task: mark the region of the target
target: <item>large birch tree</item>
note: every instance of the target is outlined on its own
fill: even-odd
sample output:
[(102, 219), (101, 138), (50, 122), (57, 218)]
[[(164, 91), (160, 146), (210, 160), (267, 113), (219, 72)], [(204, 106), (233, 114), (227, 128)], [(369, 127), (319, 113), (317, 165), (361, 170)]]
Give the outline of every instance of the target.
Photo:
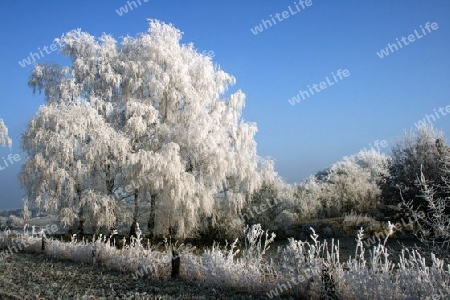
[[(126, 37), (120, 43), (107, 34), (97, 38), (79, 30), (70, 31), (58, 40), (62, 53), (71, 59), (72, 65), (68, 67), (47, 64), (36, 66), (30, 79), (30, 86), (36, 91), (44, 91), (48, 107), (55, 103), (87, 103), (91, 113), (82, 116), (90, 127), (83, 129), (85, 139), (91, 140), (91, 127), (106, 128), (125, 141), (109, 146), (108, 150), (99, 149), (96, 153), (106, 154), (112, 152), (112, 157), (100, 166), (97, 158), (88, 157), (80, 164), (87, 169), (82, 177), (88, 179), (104, 177), (107, 181), (106, 191), (97, 187), (89, 189), (106, 196), (113, 194), (117, 200), (117, 189), (121, 189), (119, 199), (131, 199), (133, 203), (133, 224), (136, 220), (140, 202), (150, 200), (149, 229), (151, 233), (161, 235), (174, 231), (178, 237), (185, 237), (199, 227), (200, 216), (213, 216), (219, 199), (223, 209), (235, 212), (241, 209), (251, 193), (261, 185), (267, 168), (260, 167), (267, 164), (257, 155), (254, 137), (257, 130), (257, 125), (243, 121), (241, 114), (245, 104), (245, 95), (240, 91), (224, 97), (229, 86), (235, 83), (235, 78), (223, 71), (206, 56), (201, 54), (192, 44), (181, 44), (182, 32), (170, 25), (151, 19), (149, 30), (135, 37)], [(41, 155), (41, 147), (25, 148), (32, 157)], [(26, 165), (23, 170), (24, 177), (33, 176), (36, 168)], [(40, 130), (36, 128), (27, 132), (25, 140), (31, 139)], [(36, 189), (29, 179), (24, 185), (29, 191)], [(69, 161), (60, 161), (63, 169), (71, 167)], [(62, 195), (58, 195), (52, 205), (62, 201)], [(62, 137), (48, 137), (48, 144)], [(81, 134), (67, 130), (62, 135)], [(82, 151), (96, 151), (94, 145)], [(62, 119), (55, 123), (67, 122)], [(114, 171), (110, 169), (114, 161)], [(57, 151), (57, 145), (51, 151)], [(103, 137), (108, 140), (106, 132)], [(46, 169), (40, 164), (38, 168)]]

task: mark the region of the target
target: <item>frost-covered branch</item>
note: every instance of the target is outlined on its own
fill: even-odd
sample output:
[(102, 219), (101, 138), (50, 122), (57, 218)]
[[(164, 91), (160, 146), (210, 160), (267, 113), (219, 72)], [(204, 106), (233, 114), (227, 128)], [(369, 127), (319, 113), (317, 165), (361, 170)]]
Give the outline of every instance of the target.
[(448, 214), (449, 204), (449, 198), (436, 197), (436, 193), (435, 188), (430, 185), (425, 178), (423, 172), (421, 172), (418, 182), (421, 188), (422, 193), (420, 197), (424, 199), (424, 206), (414, 206), (412, 201), (407, 202), (403, 201), (404, 206), (417, 222), (417, 226), (415, 233), (419, 240), (422, 242), (435, 252), (440, 254), (449, 255), (450, 253), (450, 215)]

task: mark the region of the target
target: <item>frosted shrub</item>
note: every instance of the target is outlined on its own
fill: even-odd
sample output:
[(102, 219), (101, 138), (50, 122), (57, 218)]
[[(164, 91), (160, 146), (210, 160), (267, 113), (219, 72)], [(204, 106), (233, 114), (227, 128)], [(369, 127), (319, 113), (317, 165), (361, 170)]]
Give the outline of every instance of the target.
[(7, 225), (11, 227), (20, 227), (25, 225), (25, 221), (23, 219), (13, 215), (10, 215), (7, 221)]
[(429, 295), (449, 295), (450, 275), (450, 265), (445, 266), (443, 261), (431, 254), (431, 265), (426, 263), (425, 259), (415, 250), (404, 249), (400, 255), (398, 263), (393, 262), (386, 246), (387, 238), (394, 228), (389, 222), (387, 236), (369, 251), (370, 256), (366, 256), (366, 250), (363, 243), (364, 233), (362, 229), (358, 232), (355, 256), (349, 258), (345, 264), (341, 263), (339, 257), (339, 244), (335, 244), (333, 239), (330, 246), (326, 241), (320, 242), (314, 231), (311, 236), (312, 242), (289, 239), (289, 245), (283, 248), (279, 248), (276, 262), (278, 266), (276, 287), (267, 295), (287, 294), (312, 299), (422, 299)]
[[(407, 202), (403, 200), (403, 204), (417, 222), (416, 225), (415, 234), (420, 241), (433, 251), (444, 257), (450, 258), (450, 216), (448, 212), (449, 204), (449, 197), (436, 197), (436, 189), (428, 184), (422, 171), (417, 181), (421, 188), (421, 194), (424, 203), (422, 208), (420, 207), (414, 207), (413, 201)], [(450, 187), (449, 182), (446, 182), (447, 186)]]
[(435, 128), (431, 125), (425, 125), (418, 128), (414, 131), (405, 132), (404, 137), (393, 145), (391, 149), (391, 155), (392, 159), (389, 165), (389, 174), (382, 183), (382, 198), (386, 204), (394, 204), (401, 203), (403, 198), (410, 200), (414, 200), (415, 207), (419, 206), (426, 207), (424, 201), (416, 196), (421, 194), (421, 186), (417, 184), (417, 176), (422, 172), (426, 178), (436, 186), (439, 195), (448, 195), (445, 186), (446, 171), (443, 164), (446, 160), (449, 154), (449, 150), (446, 139), (443, 132)]
[(398, 264), (397, 279), (398, 283), (401, 288), (419, 299), (431, 295), (450, 295), (450, 265), (445, 266), (444, 261), (439, 259), (432, 253), (431, 256), (431, 267), (426, 265), (425, 258), (421, 256), (419, 252), (415, 250), (403, 249), (400, 257), (400, 261)]
[(247, 226), (244, 231), (244, 249), (240, 258), (238, 255), (239, 251), (237, 248), (238, 239), (229, 245), (227, 244), (223, 249), (216, 243), (209, 249), (205, 251), (200, 260), (189, 254), (182, 258), (182, 264), (186, 264), (187, 274), (183, 275), (196, 281), (200, 281), (209, 286), (220, 288), (251, 292), (260, 292), (269, 288), (270, 284), (264, 280), (264, 271), (272, 267), (269, 263), (264, 263), (264, 254), (269, 248), (269, 244), (273, 242), (275, 236), (273, 233), (269, 236), (268, 232), (264, 232), (259, 224), (249, 227)]
[(343, 158), (325, 170), (319, 172), (314, 176), (309, 177), (297, 186), (294, 195), (295, 202), (297, 203), (302, 217), (308, 219), (340, 216), (345, 212), (350, 212), (353, 210), (361, 213), (369, 211), (376, 207), (378, 199), (381, 193), (378, 183), (386, 174), (389, 160), (388, 156), (373, 150), (366, 151), (362, 150), (358, 154)]
[(304, 219), (311, 219), (317, 217), (321, 205), (320, 200), (323, 184), (317, 177), (312, 175), (296, 186), (295, 191), (293, 196), (294, 200), (300, 211), (300, 216)]
[(377, 221), (373, 218), (367, 215), (357, 214), (353, 212), (350, 213), (345, 215), (343, 222), (343, 227), (347, 232), (352, 231), (355, 229), (363, 227), (366, 231), (373, 233), (381, 231), (384, 229), (381, 223)]
[(224, 250), (221, 250), (218, 244), (214, 244), (212, 248), (204, 253), (202, 257), (203, 260), (204, 274), (207, 279), (206, 284), (211, 286), (227, 288), (236, 288), (240, 290), (247, 286), (241, 280), (244, 274), (249, 275), (250, 279), (255, 279), (255, 283), (259, 282), (260, 277), (254, 278), (257, 274), (257, 270), (253, 270), (247, 269), (245, 263), (236, 259), (236, 255), (240, 251), (235, 249), (236, 248), (237, 238), (229, 247), (227, 251), (228, 245), (226, 245)]
[(156, 251), (152, 249), (148, 243), (146, 248), (144, 247), (139, 226), (137, 223), (137, 237), (132, 237), (130, 245), (126, 245), (123, 249), (117, 249), (113, 246), (111, 246), (111, 238), (108, 239), (101, 236), (93, 245), (94, 263), (100, 264), (114, 270), (130, 273), (132, 273), (134, 278), (149, 276), (158, 278), (170, 275), (170, 268), (171, 256), (167, 253)]
[(350, 213), (346, 214), (345, 215), (343, 225), (347, 227), (356, 227), (360, 228), (362, 225), (366, 225), (372, 222), (376, 221), (371, 217), (367, 215), (357, 214), (353, 212)]
[[(266, 229), (273, 231), (277, 230), (278, 231), (292, 227), (293, 222), (296, 218), (295, 216), (298, 212), (298, 204), (293, 202), (293, 196), (294, 188), (291, 186), (281, 181), (278, 177), (277, 180), (270, 182), (264, 182), (262, 186), (256, 192), (251, 195), (251, 199), (244, 207), (240, 215), (246, 224), (259, 224)], [(284, 217), (286, 213), (290, 214), (292, 217), (288, 218)]]
[[(347, 265), (348, 269), (343, 276), (346, 283), (343, 294), (350, 295), (356, 299), (366, 299), (372, 297), (376, 299), (397, 299), (405, 296), (402, 292), (395, 279), (396, 275), (394, 270), (395, 264), (390, 261), (388, 251), (385, 245), (387, 237), (384, 240), (382, 244), (381, 240), (378, 245), (374, 246), (370, 256), (369, 262), (365, 259), (365, 250), (362, 243), (364, 235), (362, 229), (358, 232), (357, 241), (357, 245), (355, 253), (355, 258), (349, 258)], [(389, 234), (393, 229), (393, 225), (389, 224)]]
[(126, 246), (122, 249), (117, 249), (112, 241), (112, 236), (108, 237), (101, 235), (92, 242), (80, 241), (79, 243), (76, 239), (76, 235), (73, 235), (71, 243), (64, 243), (59, 241), (51, 240), (47, 241), (46, 248), (46, 253), (51, 256), (58, 258), (62, 258), (78, 262), (96, 265), (101, 265), (109, 269), (132, 274), (134, 278), (138, 279), (140, 277), (149, 276), (157, 278), (170, 275), (170, 270), (171, 254), (157, 251), (151, 248), (149, 244), (144, 247), (140, 233), (138, 230), (138, 238), (131, 238), (131, 244)]
[(276, 216), (273, 222), (275, 226), (273, 227), (280, 231), (285, 231), (288, 229), (293, 227), (294, 225), (298, 220), (297, 215), (287, 210), (283, 210), (278, 216)]
[(0, 227), (6, 227), (7, 225), (7, 220), (9, 220), (5, 217), (0, 217)]
[[(242, 291), (246, 291), (255, 292), (261, 289), (261, 274), (258, 261), (260, 253), (256, 251), (255, 244), (249, 244), (249, 247), (243, 258), (239, 259), (235, 256), (240, 252), (236, 250), (237, 238), (230, 246), (226, 245), (223, 251), (216, 243), (211, 250), (206, 251), (203, 255), (203, 261), (204, 273), (207, 279), (207, 285), (231, 289), (236, 289)], [(252, 240), (252, 242), (256, 242), (256, 240)]]
[(70, 260), (76, 262), (82, 263), (91, 264), (93, 259), (93, 249), (92, 244), (84, 240), (78, 242), (74, 234), (70, 243), (65, 243), (60, 241), (54, 240), (46, 240), (46, 253), (51, 256), (55, 258), (60, 258)]
[[(420, 255), (418, 251), (404, 248), (400, 254), (398, 264), (391, 261), (386, 245), (387, 237), (376, 246), (375, 245), (368, 261), (365, 259), (363, 243), (363, 232), (362, 228), (358, 234), (355, 258), (347, 260), (347, 269), (344, 273), (345, 288), (341, 292), (350, 299), (422, 299), (429, 295), (449, 295), (450, 273), (450, 266), (444, 266), (444, 263), (431, 254), (431, 266), (425, 262), (425, 258)], [(390, 234), (395, 226), (389, 223), (389, 232)]]
[(0, 249), (6, 248), (8, 244), (9, 238), (9, 236), (11, 232), (9, 229), (5, 229), (0, 236)]
[(268, 230), (265, 233), (260, 224), (255, 224), (250, 227), (247, 225), (244, 230), (244, 238), (245, 236), (244, 245), (245, 247), (243, 251), (242, 259), (247, 263), (256, 265), (261, 264), (263, 260), (263, 256), (270, 247), (269, 245), (273, 242), (275, 238), (275, 234), (273, 233), (269, 236)]
[(21, 251), (32, 252), (40, 252), (42, 245), (42, 241), (40, 237), (35, 237), (29, 236), (25, 231), (27, 226), (24, 226), (24, 234), (14, 231), (13, 233), (10, 229), (6, 229), (0, 236), (0, 249), (7, 249), (4, 251), (9, 251), (10, 254)]
[(318, 236), (311, 227), (312, 232), (311, 236), (312, 242), (304, 241), (297, 241), (290, 237), (289, 243), (286, 247), (278, 249), (278, 253), (277, 262), (279, 266), (278, 287), (289, 282), (294, 278), (297, 280), (298, 284), (288, 291), (288, 294), (297, 295), (304, 295), (310, 297), (320, 297), (321, 291), (326, 289), (321, 282), (321, 275), (324, 268), (327, 268), (327, 272), (332, 272), (334, 276), (333, 270), (340, 266), (339, 259), (338, 245), (335, 245), (333, 240), (330, 248), (327, 242), (322, 243), (318, 240)]

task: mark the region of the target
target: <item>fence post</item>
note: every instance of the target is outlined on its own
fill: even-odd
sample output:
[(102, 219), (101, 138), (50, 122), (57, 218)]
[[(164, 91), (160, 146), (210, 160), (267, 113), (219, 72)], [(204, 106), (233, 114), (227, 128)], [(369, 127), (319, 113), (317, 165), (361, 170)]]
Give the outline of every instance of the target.
[(174, 278), (178, 278), (180, 273), (180, 257), (178, 253), (174, 250), (172, 248), (172, 270), (171, 277)]
[(42, 235), (42, 240), (41, 249), (44, 253), (45, 249), (45, 239), (44, 235)]

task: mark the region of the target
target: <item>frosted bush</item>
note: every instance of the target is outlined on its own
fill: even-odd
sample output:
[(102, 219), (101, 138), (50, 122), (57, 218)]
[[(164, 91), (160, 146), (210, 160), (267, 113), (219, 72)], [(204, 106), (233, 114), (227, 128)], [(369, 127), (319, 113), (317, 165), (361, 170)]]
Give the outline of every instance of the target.
[(273, 242), (275, 238), (275, 234), (273, 233), (269, 236), (268, 230), (265, 233), (260, 224), (255, 224), (250, 227), (246, 226), (244, 230), (244, 236), (245, 238), (244, 243), (245, 249), (244, 247), (242, 258), (246, 263), (250, 264), (257, 265), (261, 264), (263, 260), (263, 256), (270, 247), (269, 245)]
[(300, 216), (304, 219), (311, 219), (316, 217), (320, 209), (321, 204), (320, 202), (321, 192), (323, 185), (316, 176), (310, 176), (299, 184), (296, 187), (293, 197), (296, 204), (299, 208), (300, 212)]
[(13, 215), (10, 215), (7, 221), (7, 225), (11, 227), (19, 227), (24, 226), (25, 222), (23, 219)]
[(117, 249), (112, 241), (112, 236), (108, 237), (101, 235), (92, 242), (82, 241), (76, 241), (76, 235), (72, 235), (72, 241), (68, 243), (52, 240), (48, 240), (46, 244), (46, 253), (53, 257), (66, 259), (78, 262), (96, 265), (101, 265), (109, 269), (132, 274), (136, 278), (147, 276), (158, 278), (170, 275), (170, 263), (172, 258), (171, 254), (153, 250), (148, 243), (144, 247), (140, 233), (137, 238), (132, 238), (130, 245), (126, 245), (123, 249)]
[(276, 216), (273, 222), (278, 230), (286, 231), (287, 229), (292, 228), (294, 224), (298, 221), (298, 219), (297, 215), (287, 210), (283, 210), (278, 216)]
[(294, 288), (288, 291), (288, 294), (299, 295), (304, 295), (308, 297), (320, 297), (320, 292), (323, 288), (320, 275), (325, 264), (330, 264), (330, 268), (335, 268), (339, 266), (339, 258), (338, 245), (334, 245), (334, 239), (330, 248), (326, 242), (322, 243), (318, 240), (318, 236), (311, 227), (312, 233), (312, 242), (304, 241), (297, 241), (290, 237), (289, 243), (286, 247), (278, 249), (277, 263), (279, 267), (277, 284), (280, 286), (291, 280), (291, 278), (296, 278), (299, 282)]
[(449, 150), (446, 139), (443, 132), (435, 128), (431, 125), (426, 125), (405, 133), (403, 138), (394, 143), (391, 149), (391, 160), (389, 166), (389, 174), (382, 183), (382, 199), (387, 204), (397, 204), (402, 202), (402, 198), (414, 201), (414, 207), (426, 207), (426, 203), (422, 199), (416, 196), (421, 194), (421, 187), (418, 183), (418, 177), (422, 171), (422, 174), (437, 187), (438, 196), (443, 196), (447, 195), (445, 180), (447, 176), (444, 163), (449, 155)]
[[(436, 188), (430, 185), (426, 179), (423, 172), (421, 172), (418, 178), (418, 184), (421, 188), (421, 197), (423, 202), (423, 207), (414, 207), (413, 201), (403, 201), (403, 204), (407, 211), (416, 221), (416, 227), (414, 231), (416, 237), (430, 249), (443, 257), (450, 258), (450, 214), (448, 213), (449, 203), (449, 197), (440, 197), (436, 195), (437, 193)], [(450, 182), (446, 179), (447, 188), (450, 190)], [(449, 169), (446, 173), (450, 173)]]
[(366, 225), (370, 223), (375, 221), (374, 219), (366, 214), (357, 214), (353, 212), (346, 214), (345, 215), (343, 223), (345, 227), (361, 227), (362, 225)]
[(182, 263), (187, 265), (186, 269), (188, 273), (184, 275), (187, 279), (191, 279), (202, 282), (206, 285), (218, 288), (233, 289), (249, 292), (258, 292), (266, 290), (272, 285), (264, 279), (267, 271), (271, 267), (270, 263), (266, 262), (263, 257), (269, 248), (269, 244), (273, 242), (275, 235), (262, 230), (259, 223), (250, 227), (248, 225), (244, 230), (244, 248), (239, 258), (239, 250), (237, 249), (238, 239), (229, 245), (227, 243), (223, 249), (216, 243), (209, 249), (205, 251), (200, 259), (197, 258), (190, 254), (182, 258)]
[(394, 269), (395, 265), (389, 258), (388, 249), (384, 246), (388, 238), (385, 238), (384, 243), (380, 243), (373, 247), (369, 262), (364, 258), (365, 251), (362, 245), (363, 233), (362, 228), (358, 234), (357, 242), (357, 246), (354, 259), (349, 258), (347, 265), (349, 269), (344, 274), (344, 279), (347, 283), (345, 291), (345, 294), (351, 295), (356, 299), (366, 299), (372, 297), (376, 299), (396, 299), (405, 297), (405, 296), (395, 280), (396, 276)]
[(371, 233), (374, 233), (379, 232), (384, 230), (383, 226), (381, 222), (377, 221), (373, 218), (365, 214), (365, 215), (361, 214), (357, 214), (353, 212), (350, 213), (345, 215), (343, 222), (343, 227), (347, 232), (355, 230), (356, 228), (360, 228), (362, 227), (367, 231)]
[(431, 252), (431, 266), (427, 265), (424, 257), (421, 256), (419, 252), (415, 250), (403, 249), (400, 258), (400, 262), (398, 263), (397, 280), (402, 289), (419, 298), (424, 298), (429, 295), (443, 294), (444, 295), (450, 295), (450, 265), (445, 266), (444, 261), (439, 259)]
[[(391, 261), (389, 252), (386, 246), (387, 236), (384, 240), (374, 247), (370, 254), (370, 259), (366, 261), (362, 244), (363, 236), (363, 231), (360, 230), (357, 241), (358, 243), (354, 258), (347, 261), (347, 269), (344, 274), (345, 287), (343, 294), (348, 295), (350, 299), (365, 299), (369, 298), (380, 299), (422, 299), (431, 294), (441, 294), (448, 295), (450, 280), (450, 266), (444, 266), (444, 263), (431, 254), (431, 265), (426, 263), (425, 258), (421, 256), (418, 251), (404, 248), (399, 257), (398, 264)], [(389, 234), (392, 233), (394, 226), (389, 223)]]
[(235, 289), (243, 291), (247, 290), (256, 291), (261, 283), (260, 275), (255, 265), (246, 263), (242, 260), (237, 259), (236, 255), (239, 251), (235, 249), (237, 240), (230, 245), (230, 249), (227, 251), (222, 251), (217, 244), (203, 254), (202, 258), (203, 260), (204, 274), (207, 279), (206, 284), (211, 286), (231, 289)]
[(309, 177), (296, 186), (296, 190), (293, 197), (299, 208), (301, 216), (306, 219), (330, 217), (336, 217), (340, 216), (345, 212), (350, 212), (353, 210), (361, 213), (369, 211), (376, 207), (381, 191), (378, 185), (379, 182), (386, 173), (389, 160), (388, 156), (376, 151), (371, 150), (367, 151), (361, 151), (357, 154), (344, 158), (325, 170), (319, 172), (314, 176)]
[[(314, 299), (422, 299), (431, 294), (436, 295), (449, 295), (450, 275), (450, 265), (445, 266), (444, 261), (440, 260), (431, 253), (431, 264), (427, 264), (424, 258), (415, 250), (404, 249), (399, 256), (399, 262), (394, 262), (386, 246), (387, 238), (394, 228), (392, 224), (388, 223), (388, 235), (370, 250), (369, 258), (367, 259), (366, 250), (363, 243), (364, 233), (362, 229), (358, 232), (356, 249), (354, 257), (350, 257), (346, 263), (341, 263), (339, 255), (339, 245), (332, 240), (330, 246), (327, 241), (320, 242), (313, 229), (311, 237), (312, 241), (297, 241), (291, 238), (287, 247), (279, 248), (276, 264), (278, 266), (276, 288), (271, 290), (271, 295), (285, 294)], [(293, 278), (299, 279), (297, 284), (291, 284)]]

